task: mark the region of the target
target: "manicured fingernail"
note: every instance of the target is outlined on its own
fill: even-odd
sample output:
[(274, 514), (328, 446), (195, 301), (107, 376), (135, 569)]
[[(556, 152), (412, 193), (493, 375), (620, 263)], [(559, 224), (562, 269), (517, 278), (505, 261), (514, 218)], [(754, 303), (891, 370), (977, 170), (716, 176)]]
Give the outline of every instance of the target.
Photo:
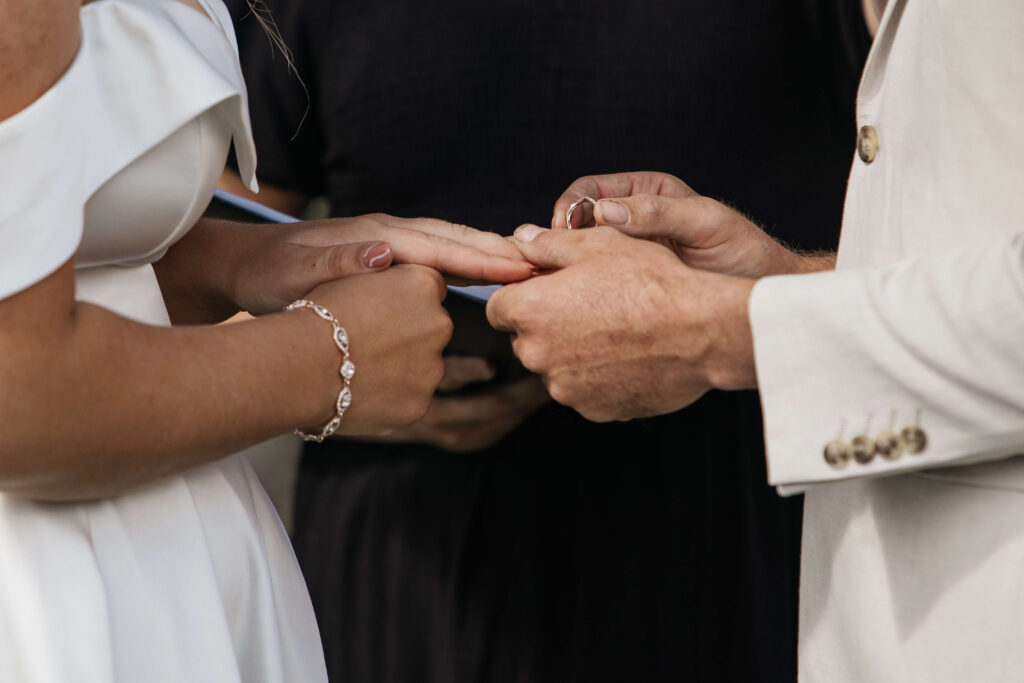
[(371, 269), (387, 265), (388, 258), (391, 254), (391, 250), (389, 244), (381, 242), (371, 245), (361, 254), (360, 259), (363, 265)]
[(627, 207), (616, 201), (603, 199), (598, 201), (597, 207), (599, 211), (601, 219), (608, 225), (624, 225), (629, 222), (630, 215)]
[(529, 224), (525, 224), (516, 229), (514, 235), (516, 240), (522, 242), (530, 242), (538, 235), (546, 231), (546, 230), (535, 225)]

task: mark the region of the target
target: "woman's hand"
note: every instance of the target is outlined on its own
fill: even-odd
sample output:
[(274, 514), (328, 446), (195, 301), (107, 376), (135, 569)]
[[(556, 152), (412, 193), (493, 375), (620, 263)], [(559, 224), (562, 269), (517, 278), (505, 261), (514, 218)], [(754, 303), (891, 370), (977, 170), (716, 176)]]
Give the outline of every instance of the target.
[(242, 309), (256, 315), (277, 311), (317, 285), (335, 279), (381, 270), (393, 263), (419, 264), (433, 268), (462, 281), (512, 282), (530, 277), (531, 271), (514, 245), (497, 235), (433, 219), (403, 219), (379, 214), (358, 217), (273, 225), (237, 223), (204, 218), (155, 265), (172, 321), (180, 325), (221, 321)]
[(384, 214), (371, 214), (350, 218), (334, 218), (295, 224), (294, 231), (278, 240), (309, 247), (323, 247), (349, 242), (384, 241), (390, 244), (394, 255), (394, 262), (427, 266), (441, 272), (451, 280), (465, 282), (508, 283), (526, 279), (532, 275), (532, 268), (514, 244), (500, 235), (437, 219), (423, 218), (399, 218)]
[[(304, 297), (325, 306), (335, 314), (351, 338), (351, 358), (357, 369), (352, 382), (353, 401), (337, 433), (347, 435), (376, 435), (411, 424), (424, 415), (444, 374), (444, 363), (441, 354), (450, 339), (453, 324), (441, 303), (447, 292), (443, 278), (434, 270), (420, 266), (398, 265), (382, 272), (355, 276), (322, 284)], [(333, 405), (341, 386), (336, 364), (324, 369), (323, 410), (322, 420), (306, 430), (316, 432), (335, 415)], [(309, 311), (299, 310), (287, 315), (305, 316), (319, 323), (310, 333), (322, 336), (324, 345), (332, 346), (329, 324), (319, 320)]]
[(698, 194), (682, 181), (668, 174), (649, 172), (639, 172), (583, 177), (574, 182), (556, 202), (552, 224), (554, 228), (565, 227), (565, 214), (572, 203), (584, 196), (599, 200), (591, 212), (589, 204), (582, 205), (573, 215), (573, 228), (596, 224), (611, 226), (631, 236), (652, 240), (669, 248), (678, 258), (691, 267), (726, 274), (755, 278), (776, 274), (819, 271), (834, 267), (834, 254), (800, 254), (785, 247), (740, 213), (717, 201)]

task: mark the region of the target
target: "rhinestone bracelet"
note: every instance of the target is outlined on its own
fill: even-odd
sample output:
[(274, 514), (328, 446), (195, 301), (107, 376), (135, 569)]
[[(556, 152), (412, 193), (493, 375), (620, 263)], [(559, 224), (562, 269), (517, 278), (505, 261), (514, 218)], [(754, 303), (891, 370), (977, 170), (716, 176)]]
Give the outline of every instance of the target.
[(284, 311), (291, 311), (301, 309), (309, 309), (332, 326), (332, 338), (341, 353), (342, 361), (339, 372), (343, 385), (335, 402), (336, 414), (323, 428), (318, 434), (306, 433), (296, 428), (295, 433), (305, 440), (320, 443), (336, 432), (346, 411), (352, 403), (351, 380), (355, 372), (355, 364), (350, 360), (349, 338), (345, 329), (341, 327), (337, 319), (326, 307), (304, 299), (299, 299), (288, 305)]

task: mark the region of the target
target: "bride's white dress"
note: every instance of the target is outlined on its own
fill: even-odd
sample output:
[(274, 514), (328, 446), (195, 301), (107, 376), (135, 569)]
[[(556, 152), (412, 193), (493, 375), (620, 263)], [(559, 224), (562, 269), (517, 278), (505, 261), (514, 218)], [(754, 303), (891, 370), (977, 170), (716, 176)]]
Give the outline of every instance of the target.
[[(43, 504), (0, 495), (0, 681), (195, 682), (325, 682), (326, 678), (319, 638), (308, 595), (284, 530), (255, 476), (243, 460), (235, 456), (111, 499), (84, 504)], [(252, 181), (255, 163), (242, 80), (230, 20), (220, 0), (201, 0), (210, 17), (173, 0), (99, 0), (81, 9), (82, 45), (70, 70), (39, 101), (0, 124), (0, 299), (40, 281), (75, 254), (78, 296), (149, 324), (166, 325), (169, 321), (151, 265), (193, 225), (210, 199), (233, 137), (243, 176)]]

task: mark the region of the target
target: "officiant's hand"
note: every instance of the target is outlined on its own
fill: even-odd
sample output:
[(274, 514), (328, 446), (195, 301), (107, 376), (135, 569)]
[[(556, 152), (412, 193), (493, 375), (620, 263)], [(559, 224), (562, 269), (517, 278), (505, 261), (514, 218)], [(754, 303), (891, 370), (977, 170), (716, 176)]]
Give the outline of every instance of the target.
[(564, 228), (566, 212), (572, 203), (583, 197), (597, 199), (596, 208), (584, 203), (573, 213), (573, 228), (607, 224), (629, 235), (654, 241), (670, 249), (683, 262), (695, 268), (745, 277), (760, 277), (776, 274), (819, 271), (834, 267), (834, 254), (801, 254), (785, 247), (740, 213), (716, 200), (698, 194), (682, 181), (668, 174), (652, 172), (635, 172), (582, 177), (571, 184), (555, 204), (552, 228)]
[(444, 355), (444, 377), (437, 389), (445, 393), (435, 394), (423, 418), (408, 427), (370, 440), (392, 443), (426, 443), (444, 451), (455, 453), (469, 453), (489, 448), (517, 427), (535, 411), (551, 399), (539, 377), (532, 375), (518, 381), (485, 388), (467, 395), (445, 395), (474, 383), (493, 381), (496, 368), (485, 359), (470, 356)]
[(499, 289), (491, 298), (486, 310), (492, 326), (513, 334), (513, 349), (525, 367), (542, 376), (551, 397), (597, 422), (669, 413), (688, 405), (711, 388), (734, 389), (752, 387), (756, 382), (747, 306), (754, 280), (693, 269), (681, 262), (677, 255), (662, 245), (628, 236), (606, 226), (577, 231), (545, 230), (535, 226), (521, 226), (515, 236), (524, 255), (539, 268), (556, 271)]
[(445, 356), (445, 375), (438, 388), (443, 393), (435, 395), (422, 419), (405, 428), (371, 440), (392, 443), (422, 443), (450, 452), (472, 452), (489, 448), (520, 425), (526, 418), (550, 399), (539, 377), (533, 375), (515, 382), (488, 387), (467, 395), (447, 395), (469, 385), (493, 380), (495, 373), (494, 366), (482, 358), (461, 356)]

